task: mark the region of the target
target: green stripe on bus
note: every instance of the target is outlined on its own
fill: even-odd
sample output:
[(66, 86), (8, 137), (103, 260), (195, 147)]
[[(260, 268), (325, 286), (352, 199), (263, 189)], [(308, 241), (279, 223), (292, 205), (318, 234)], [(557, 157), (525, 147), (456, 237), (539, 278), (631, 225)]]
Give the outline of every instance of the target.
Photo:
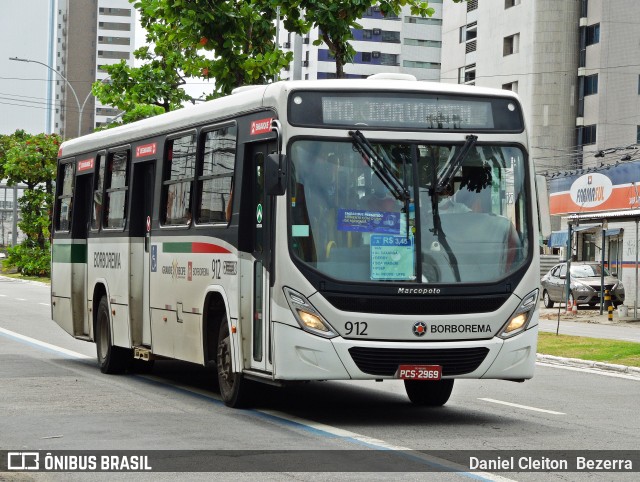
[(87, 263), (87, 244), (54, 244), (52, 248), (52, 261), (60, 263)]
[(163, 253), (192, 253), (192, 242), (164, 242), (163, 245)]

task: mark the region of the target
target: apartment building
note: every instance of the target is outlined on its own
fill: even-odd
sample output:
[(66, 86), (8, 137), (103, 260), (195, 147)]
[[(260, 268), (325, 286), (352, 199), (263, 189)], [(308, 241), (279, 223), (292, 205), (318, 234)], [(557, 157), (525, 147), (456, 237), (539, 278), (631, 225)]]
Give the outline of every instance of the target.
[(485, 1), (471, 0), (465, 4), (445, 3), (443, 14), (443, 32), (442, 81), (516, 90), (524, 104), (530, 136), (532, 155), (540, 172), (554, 173), (562, 170), (594, 167), (623, 156), (615, 149), (640, 142), (640, 52), (640, 31), (637, 27), (640, 17), (640, 3), (635, 0), (618, 0), (614, 2), (603, 0), (497, 0)]
[(102, 66), (119, 62), (123, 59), (133, 64), (133, 51), (135, 47), (135, 10), (128, 0), (58, 0), (58, 25), (56, 70), (67, 79), (68, 83), (61, 79), (56, 82), (56, 100), (57, 106), (53, 129), (67, 139), (92, 132), (94, 128), (108, 122), (120, 113), (117, 109), (102, 105), (91, 94), (91, 86), (97, 80), (108, 81), (108, 75)]
[[(347, 78), (363, 78), (376, 73), (387, 72), (412, 74), (419, 80), (440, 81), (440, 62), (442, 15), (443, 0), (430, 0), (429, 5), (435, 9), (435, 14), (429, 18), (413, 17), (408, 8), (404, 8), (399, 16), (383, 16), (378, 7), (371, 7), (359, 22), (362, 28), (353, 31), (353, 46), (357, 53), (352, 63), (346, 64), (344, 70)], [(303, 79), (310, 80), (331, 78), (335, 77), (335, 64), (326, 45), (314, 46), (313, 42), (319, 38), (318, 29), (314, 29), (304, 38), (285, 31), (281, 32), (279, 39), (281, 48), (294, 51), (294, 60), (287, 71), (282, 74), (282, 79)]]

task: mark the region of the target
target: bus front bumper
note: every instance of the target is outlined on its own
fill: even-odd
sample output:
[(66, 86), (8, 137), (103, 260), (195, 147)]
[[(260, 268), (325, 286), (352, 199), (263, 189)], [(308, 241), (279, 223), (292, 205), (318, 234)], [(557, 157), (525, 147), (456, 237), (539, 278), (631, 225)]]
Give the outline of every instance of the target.
[(443, 378), (452, 378), (522, 380), (532, 378), (535, 366), (538, 330), (538, 324), (507, 340), (496, 337), (480, 340), (424, 342), (383, 342), (341, 338), (325, 339), (286, 324), (274, 323), (275, 348), (274, 377), (279, 380), (345, 380), (392, 379), (397, 378), (395, 372), (399, 364), (422, 364), (416, 360), (427, 360), (424, 364), (443, 365)]

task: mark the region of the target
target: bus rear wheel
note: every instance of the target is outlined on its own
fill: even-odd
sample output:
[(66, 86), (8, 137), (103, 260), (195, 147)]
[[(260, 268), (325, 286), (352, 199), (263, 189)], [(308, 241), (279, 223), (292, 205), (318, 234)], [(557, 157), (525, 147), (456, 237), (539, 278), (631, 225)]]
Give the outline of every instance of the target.
[(418, 405), (435, 407), (444, 405), (449, 400), (454, 383), (454, 379), (444, 379), (437, 381), (405, 380), (404, 383), (407, 394), (412, 403)]
[(251, 382), (245, 379), (241, 373), (233, 372), (231, 341), (227, 318), (225, 314), (220, 325), (217, 348), (217, 370), (220, 392), (223, 402), (228, 406), (234, 408), (241, 408), (249, 405), (251, 398)]
[(121, 347), (113, 346), (112, 341), (108, 301), (105, 295), (100, 300), (97, 313), (95, 339), (96, 343), (98, 364), (102, 373), (109, 374), (117, 374), (124, 373), (131, 360), (132, 356), (131, 350)]

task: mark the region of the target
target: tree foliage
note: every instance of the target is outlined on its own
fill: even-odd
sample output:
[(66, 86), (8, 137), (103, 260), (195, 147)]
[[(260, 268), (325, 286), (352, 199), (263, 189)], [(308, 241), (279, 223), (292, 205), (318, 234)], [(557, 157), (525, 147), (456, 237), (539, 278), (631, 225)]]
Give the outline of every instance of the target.
[(23, 274), (44, 276), (49, 274), (50, 254), (50, 231), (53, 200), (53, 180), (55, 175), (58, 151), (61, 140), (57, 135), (40, 134), (32, 135), (18, 129), (14, 134), (0, 137), (0, 178), (6, 178), (9, 186), (23, 183), (26, 187), (19, 202), (21, 219), (18, 226), (27, 238), (22, 243), (9, 249), (9, 256), (4, 264), (17, 267)]
[(264, 83), (274, 78), (291, 61), (291, 54), (275, 49), (275, 8), (272, 1), (260, 0), (131, 0), (140, 13), (141, 24), (147, 31), (147, 45), (135, 51), (134, 56), (142, 64), (138, 67), (128, 66), (124, 61), (104, 68), (109, 74), (108, 81), (94, 83), (93, 93), (103, 104), (112, 105), (133, 115), (123, 117), (123, 123), (159, 113), (159, 106), (164, 112), (180, 108), (184, 103), (196, 100), (184, 91), (185, 78), (215, 79), (214, 90), (202, 93), (205, 100), (230, 93), (233, 88), (247, 84)]

